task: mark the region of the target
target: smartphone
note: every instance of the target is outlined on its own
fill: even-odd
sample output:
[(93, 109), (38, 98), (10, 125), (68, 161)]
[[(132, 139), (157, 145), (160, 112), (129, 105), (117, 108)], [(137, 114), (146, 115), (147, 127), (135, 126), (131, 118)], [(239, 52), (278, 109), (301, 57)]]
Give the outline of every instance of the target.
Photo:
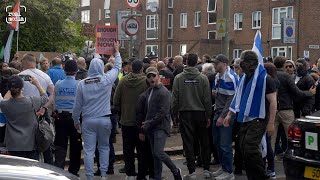
[(31, 81), (31, 79), (30, 75), (18, 75), (25, 81)]

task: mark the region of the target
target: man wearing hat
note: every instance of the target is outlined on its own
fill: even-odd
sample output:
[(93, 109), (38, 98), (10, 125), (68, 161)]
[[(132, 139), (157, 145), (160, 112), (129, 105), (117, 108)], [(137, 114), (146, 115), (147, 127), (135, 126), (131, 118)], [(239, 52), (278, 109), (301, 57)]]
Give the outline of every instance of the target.
[(70, 138), (70, 162), (68, 170), (69, 172), (78, 176), (78, 172), (80, 168), (80, 163), (82, 144), (81, 138), (81, 134), (75, 129), (72, 117), (72, 109), (74, 105), (76, 95), (76, 91), (78, 83), (78, 81), (74, 79), (78, 71), (78, 66), (76, 60), (67, 60), (65, 64), (65, 70), (66, 78), (62, 80), (58, 80), (55, 86), (54, 93), (55, 109), (56, 113), (55, 122), (55, 129), (56, 133), (55, 140), (55, 166), (59, 167), (64, 169), (65, 164), (65, 160), (67, 152), (68, 142), (68, 138)]

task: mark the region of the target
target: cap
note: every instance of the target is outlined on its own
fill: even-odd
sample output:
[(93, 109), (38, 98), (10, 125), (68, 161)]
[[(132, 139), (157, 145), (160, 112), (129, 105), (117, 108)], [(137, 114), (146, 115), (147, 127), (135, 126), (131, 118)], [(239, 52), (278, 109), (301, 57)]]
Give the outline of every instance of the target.
[(132, 63), (132, 69), (133, 73), (138, 73), (140, 70), (141, 72), (141, 70), (143, 67), (143, 62), (142, 61), (137, 59), (138, 60), (134, 60)]
[(225, 55), (221, 54), (218, 55), (214, 58), (212, 62), (215, 63), (220, 63), (218, 62), (227, 63), (228, 65), (229, 60), (228, 59)]
[(155, 67), (150, 67), (146, 69), (146, 75), (151, 74), (153, 74), (158, 75), (159, 73), (158, 69)]
[(76, 73), (78, 70), (78, 66), (76, 61), (74, 60), (67, 60), (65, 63), (64, 71), (70, 73)]
[(9, 77), (8, 80), (8, 87), (9, 89), (14, 88), (23, 88), (23, 79), (18, 75), (13, 75)]
[(153, 59), (158, 58), (158, 57), (155, 52), (151, 51), (147, 56), (149, 59)]

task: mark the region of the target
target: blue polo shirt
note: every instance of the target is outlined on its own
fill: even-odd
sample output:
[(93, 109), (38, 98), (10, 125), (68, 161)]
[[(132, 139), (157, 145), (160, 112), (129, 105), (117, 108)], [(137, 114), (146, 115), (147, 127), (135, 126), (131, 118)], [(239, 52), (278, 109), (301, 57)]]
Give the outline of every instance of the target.
[(66, 75), (63, 69), (62, 69), (60, 65), (56, 65), (58, 66), (54, 66), (49, 69), (47, 73), (51, 79), (54, 85), (55, 84), (57, 84), (55, 83), (59, 80), (62, 80), (66, 78)]

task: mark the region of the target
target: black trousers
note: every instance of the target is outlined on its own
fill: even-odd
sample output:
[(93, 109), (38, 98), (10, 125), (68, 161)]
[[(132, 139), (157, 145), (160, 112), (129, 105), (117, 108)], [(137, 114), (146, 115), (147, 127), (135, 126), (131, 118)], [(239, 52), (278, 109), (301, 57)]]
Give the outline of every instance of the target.
[(243, 161), (240, 145), (240, 139), (239, 134), (241, 123), (237, 122), (234, 123), (233, 132), (233, 139), (235, 143), (235, 147), (234, 160), (234, 164), (236, 169), (238, 169), (242, 170), (243, 169), (242, 165), (243, 167)]
[(209, 170), (210, 164), (210, 149), (209, 144), (208, 131), (206, 127), (207, 123), (205, 112), (197, 111), (183, 111), (178, 113), (180, 113), (180, 130), (183, 142), (183, 146), (185, 150), (185, 152), (187, 163), (188, 169), (190, 174), (194, 172), (195, 172), (195, 157), (194, 146), (195, 138), (198, 139), (201, 159), (203, 163), (203, 167), (205, 170)]
[(55, 121), (55, 127), (56, 133), (55, 140), (54, 145), (55, 143), (55, 166), (59, 167), (63, 169), (64, 169), (65, 164), (65, 160), (67, 153), (68, 143), (68, 139), (70, 139), (70, 154), (69, 152), (70, 159), (70, 163), (68, 171), (73, 174), (77, 174), (80, 169), (80, 165), (82, 145), (81, 134), (78, 133), (74, 126), (74, 123), (72, 118), (72, 114), (68, 112), (61, 112), (63, 113), (59, 113), (58, 117)]
[(265, 168), (260, 148), (261, 141), (263, 136), (266, 131), (267, 121), (265, 120), (260, 119), (256, 119), (249, 122), (243, 123), (241, 124), (239, 133), (240, 145), (241, 150), (245, 164), (246, 169), (246, 173), (248, 180), (263, 180), (268, 179), (268, 177), (265, 172)]
[(121, 129), (122, 129), (123, 148), (123, 154), (125, 163), (126, 175), (129, 176), (136, 176), (135, 167), (135, 155), (134, 150), (136, 149), (139, 137), (138, 136), (138, 127), (136, 126), (126, 126), (122, 125)]
[(147, 135), (145, 137), (145, 141), (143, 142), (139, 140), (138, 139), (137, 149), (138, 155), (137, 153), (138, 163), (138, 173), (137, 180), (141, 180), (145, 179), (146, 176), (149, 175), (149, 178), (154, 178), (154, 162), (152, 154), (151, 146), (150, 141)]

